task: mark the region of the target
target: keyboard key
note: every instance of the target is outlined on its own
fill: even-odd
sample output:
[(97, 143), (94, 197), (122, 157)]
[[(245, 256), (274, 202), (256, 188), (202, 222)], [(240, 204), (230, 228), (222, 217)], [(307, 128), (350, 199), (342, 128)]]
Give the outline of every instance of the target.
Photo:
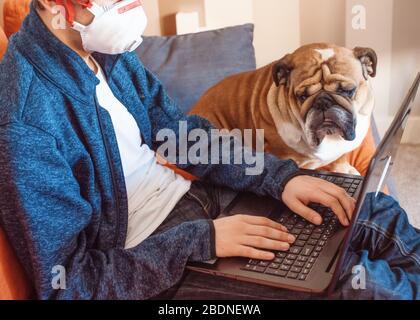
[(310, 257), (307, 261), (312, 264), (317, 260), (313, 257), (311, 259)]
[(302, 249), (303, 248), (299, 247), (294, 246), (290, 248), (289, 252), (293, 253), (291, 254), (296, 254), (296, 255), (300, 253)]
[(269, 268), (274, 269), (279, 269), (280, 265), (280, 264), (275, 263), (271, 263), (269, 266)]
[(256, 266), (254, 265), (249, 265), (249, 264), (245, 266), (244, 269), (248, 271), (256, 272), (260, 273), (264, 273), (266, 269), (265, 267)]
[(266, 261), (261, 261), (257, 264), (262, 267), (267, 267), (270, 263)]
[(283, 262), (283, 258), (275, 258), (273, 262), (274, 263), (281, 264)]
[(316, 252), (321, 252), (323, 248), (322, 246), (317, 246), (315, 249)]
[(281, 265), (280, 270), (285, 271), (289, 271), (291, 267), (290, 265), (283, 265), (285, 264)]
[(302, 230), (302, 234), (311, 235), (312, 234), (312, 230), (306, 229), (306, 228)]
[(337, 185), (341, 185), (343, 184), (345, 179), (341, 177), (336, 177), (334, 183), (339, 184)]
[(288, 255), (286, 253), (282, 252), (278, 252), (277, 254), (276, 252), (276, 257), (280, 258), (284, 258)]
[(287, 230), (292, 230), (294, 228), (294, 224), (286, 224), (285, 226)]
[(291, 265), (295, 262), (293, 260), (285, 259), (283, 263), (283, 265)]
[(313, 245), (314, 246), (318, 244), (318, 240), (314, 239), (310, 239), (307, 243), (309, 245)]
[(249, 260), (248, 264), (253, 265), (258, 265), (260, 261), (259, 260), (255, 260), (251, 259), (252, 260)]
[(295, 228), (300, 229), (302, 229), (306, 227), (306, 224), (303, 222), (298, 222), (295, 226)]
[(292, 266), (292, 269), (291, 267), (290, 272), (300, 273), (302, 270), (302, 268), (300, 267)]
[(316, 252), (316, 251), (312, 253), (312, 257), (318, 258), (317, 257), (319, 256), (319, 252)]
[(297, 261), (302, 262), (307, 262), (308, 261), (308, 257), (303, 256), (299, 256), (297, 260)]
[(292, 234), (296, 236), (300, 235), (302, 231), (302, 229), (294, 228), (289, 232)]
[(277, 219), (277, 222), (283, 225), (285, 224), (286, 220), (286, 218), (284, 217), (279, 217), (281, 218)]
[(297, 255), (293, 254), (288, 254), (286, 258), (289, 260), (293, 260), (293, 261), (297, 259)]
[(298, 275), (298, 273), (293, 272), (289, 272), (287, 276), (287, 278), (296, 279), (297, 279)]
[(304, 267), (305, 266), (305, 262), (296, 261), (293, 266), (300, 268)]
[(308, 264), (305, 266), (305, 269), (311, 269), (313, 266), (314, 265), (310, 263), (306, 263)]
[(301, 234), (298, 238), (298, 240), (307, 241), (308, 240), (310, 236), (305, 234)]
[(288, 272), (288, 271), (273, 269), (269, 269), (271, 268), (267, 269), (266, 274), (282, 277), (286, 277), (286, 276)]
[(305, 229), (309, 230), (313, 230), (315, 227), (315, 225), (311, 224), (307, 224), (305, 228)]
[(324, 229), (320, 227), (316, 227), (313, 231), (313, 233), (321, 233), (321, 235), (324, 231)]
[(321, 238), (321, 234), (317, 233), (313, 234), (312, 234), (311, 238), (317, 240)]
[(328, 237), (330, 237), (334, 234), (334, 230), (328, 229), (327, 229), (324, 234), (325, 235)]
[(298, 280), (303, 281), (305, 281), (307, 277), (307, 275), (303, 274), (301, 274), (298, 276)]
[(310, 256), (314, 248), (315, 247), (311, 246), (308, 245), (306, 246), (302, 249), (302, 255), (306, 256)]
[(294, 246), (300, 247), (304, 247), (306, 243), (306, 241), (298, 240), (296, 242), (295, 240)]
[(311, 269), (304, 268), (306, 269), (303, 269), (302, 273), (306, 275), (309, 274), (310, 270)]

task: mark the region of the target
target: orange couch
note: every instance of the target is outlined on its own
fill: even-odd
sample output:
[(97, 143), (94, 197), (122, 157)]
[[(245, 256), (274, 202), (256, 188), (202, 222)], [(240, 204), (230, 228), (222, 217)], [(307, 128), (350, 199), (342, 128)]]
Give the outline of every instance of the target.
[[(12, 300), (31, 299), (33, 290), (12, 248), (8, 242), (6, 235), (0, 227), (0, 300)], [(4, 18), (5, 32), (0, 28), (0, 59), (2, 58), (7, 46), (7, 40), (6, 35), (9, 36), (18, 31), (24, 18), (28, 12), (30, 0), (6, 0), (4, 4)], [(370, 131), (362, 146), (348, 156), (350, 163), (358, 169), (362, 174), (366, 173), (367, 166), (375, 150), (375, 146), (372, 131)], [(186, 177), (190, 179), (195, 178), (187, 174)], [(176, 170), (177, 167), (171, 166)], [(178, 171), (182, 174), (186, 173)]]
[[(30, 298), (31, 292), (31, 287), (14, 253), (13, 250), (9, 244), (6, 235), (0, 227), (0, 300), (18, 300)], [(3, 56), (7, 47), (7, 38), (2, 28), (0, 26), (0, 60)]]
[(5, 0), (3, 10), (4, 32), (9, 39), (11, 35), (17, 32), (20, 28), (22, 22), (28, 13), (31, 0)]

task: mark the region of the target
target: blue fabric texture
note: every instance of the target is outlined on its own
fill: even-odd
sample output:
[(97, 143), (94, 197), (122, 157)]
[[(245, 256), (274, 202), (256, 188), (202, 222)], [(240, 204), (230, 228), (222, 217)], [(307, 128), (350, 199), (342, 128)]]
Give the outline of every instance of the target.
[[(150, 238), (136, 248), (124, 250), (128, 216), (127, 196), (120, 156), (110, 116), (97, 102), (95, 91), (98, 81), (95, 75), (77, 54), (64, 45), (50, 33), (33, 8), (25, 21), (21, 30), (11, 38), (8, 50), (0, 65), (0, 221), (36, 290), (37, 297), (43, 299), (147, 299), (173, 286), (181, 277), (187, 261), (201, 261), (213, 258), (212, 237), (212, 221), (203, 219), (186, 223)], [(170, 99), (155, 76), (143, 67), (135, 54), (112, 56), (96, 54), (95, 58), (103, 69), (113, 93), (124, 104), (135, 119), (143, 135), (143, 141), (155, 150), (159, 145), (155, 138), (158, 131), (163, 128), (172, 129), (179, 136), (178, 121), (187, 121), (189, 131), (200, 127), (209, 133), (212, 128), (209, 122), (201, 118), (185, 116)], [(193, 165), (189, 162), (181, 167), (204, 180), (219, 186), (228, 186), (238, 191), (247, 190), (258, 194), (279, 197), (282, 191), (282, 181), (298, 170), (293, 161), (282, 161), (267, 154), (263, 174), (256, 176), (244, 175), (248, 165)], [(65, 267), (66, 290), (56, 290), (53, 286), (55, 265)]]
[(137, 53), (146, 67), (157, 75), (170, 95), (178, 105), (183, 112), (187, 113), (203, 94), (207, 90), (228, 76), (255, 69), (256, 65), (255, 51), (253, 45), (254, 26), (250, 24), (194, 34), (166, 37), (145, 37), (144, 41), (137, 51)]

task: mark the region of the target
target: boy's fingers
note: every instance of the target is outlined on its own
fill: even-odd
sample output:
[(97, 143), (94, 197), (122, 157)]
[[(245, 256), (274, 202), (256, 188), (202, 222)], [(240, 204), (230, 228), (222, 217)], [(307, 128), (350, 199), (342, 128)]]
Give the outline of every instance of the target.
[(296, 198), (295, 200), (291, 202), (289, 208), (294, 212), (305, 219), (306, 220), (316, 225), (320, 225), (322, 222), (322, 218), (319, 213), (311, 209), (298, 200)]

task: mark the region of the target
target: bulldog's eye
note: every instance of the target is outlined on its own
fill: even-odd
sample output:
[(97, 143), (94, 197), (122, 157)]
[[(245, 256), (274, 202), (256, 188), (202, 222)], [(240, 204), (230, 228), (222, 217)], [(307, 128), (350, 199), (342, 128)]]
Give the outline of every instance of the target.
[(338, 93), (349, 98), (353, 98), (356, 92), (356, 88), (349, 89), (341, 88), (338, 91)]
[(301, 101), (299, 102), (303, 104), (309, 97), (305, 92), (304, 94), (298, 95), (298, 100)]

